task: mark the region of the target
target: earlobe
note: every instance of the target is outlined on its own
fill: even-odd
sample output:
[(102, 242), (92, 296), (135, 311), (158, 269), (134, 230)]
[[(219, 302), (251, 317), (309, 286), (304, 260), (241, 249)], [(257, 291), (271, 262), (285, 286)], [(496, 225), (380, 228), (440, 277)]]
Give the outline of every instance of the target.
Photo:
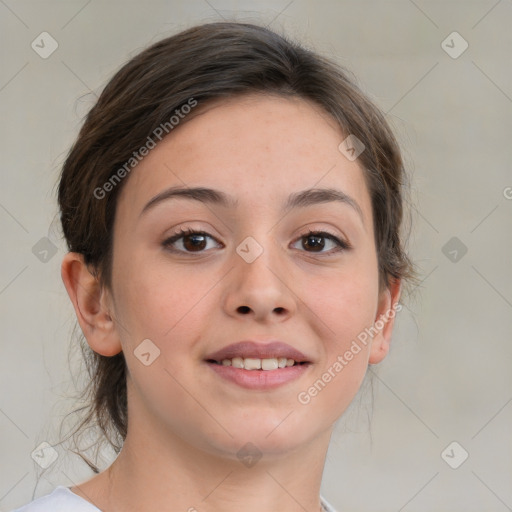
[(401, 291), (401, 279), (393, 279), (388, 286), (381, 294), (379, 300), (379, 304), (377, 314), (375, 319), (374, 328), (376, 332), (372, 340), (369, 358), (369, 364), (378, 364), (385, 358), (389, 351), (395, 316), (401, 308), (399, 302)]
[(70, 252), (64, 256), (61, 268), (61, 276), (76, 313), (77, 319), (91, 349), (104, 356), (112, 356), (118, 354), (122, 349), (118, 334), (107, 304), (108, 292), (100, 283), (97, 277), (92, 274), (84, 261), (83, 255), (78, 253)]

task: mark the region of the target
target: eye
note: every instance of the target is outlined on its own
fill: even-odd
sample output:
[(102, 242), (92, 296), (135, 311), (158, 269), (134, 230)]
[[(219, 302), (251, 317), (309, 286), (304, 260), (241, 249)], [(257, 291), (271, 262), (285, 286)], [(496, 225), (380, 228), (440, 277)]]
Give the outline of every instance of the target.
[[(208, 239), (215, 240), (212, 236), (205, 232), (194, 230), (190, 229), (180, 229), (180, 231), (167, 239), (162, 243), (163, 247), (173, 252), (190, 253), (200, 253), (206, 251), (208, 243)], [(349, 243), (326, 231), (314, 231), (310, 230), (299, 238), (295, 243), (302, 241), (302, 247), (308, 249), (307, 252), (320, 253), (324, 254), (335, 253), (352, 248)], [(325, 239), (334, 247), (329, 251), (324, 251), (326, 246)], [(182, 247), (175, 247), (177, 245)]]
[[(333, 234), (323, 231), (310, 231), (302, 235), (295, 243), (302, 240), (302, 248), (309, 248), (313, 249), (306, 252), (322, 253), (326, 254), (331, 253), (336, 253), (341, 251), (350, 249), (351, 247), (348, 242), (342, 240)], [(323, 251), (326, 245), (325, 240), (328, 240), (335, 247), (330, 251)]]
[[(163, 247), (173, 252), (197, 252), (195, 253), (203, 252), (207, 245), (207, 239), (215, 240), (212, 236), (205, 232), (197, 231), (190, 229), (182, 229), (177, 233), (173, 235), (162, 243)], [(177, 241), (181, 247), (177, 249), (175, 245)]]

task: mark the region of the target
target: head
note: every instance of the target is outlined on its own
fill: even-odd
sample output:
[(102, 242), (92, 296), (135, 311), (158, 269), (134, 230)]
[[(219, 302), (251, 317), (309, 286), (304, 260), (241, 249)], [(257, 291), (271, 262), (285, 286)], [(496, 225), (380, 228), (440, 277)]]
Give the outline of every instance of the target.
[[(388, 352), (396, 309), (403, 282), (414, 275), (401, 238), (404, 173), (399, 147), (386, 120), (339, 66), (267, 29), (255, 25), (224, 22), (197, 26), (158, 42), (129, 61), (112, 78), (89, 113), (63, 167), (58, 194), (63, 229), (70, 251), (63, 261), (63, 277), (85, 337), (83, 347), (91, 376), (89, 414), (83, 423), (95, 421), (116, 449), (120, 448), (128, 432), (128, 408), (191, 445), (214, 454), (233, 454), (249, 440), (266, 453), (278, 455), (309, 441), (331, 427), (355, 397), (369, 364), (378, 364)], [(247, 390), (220, 381), (207, 365), (207, 356), (232, 342), (244, 340), (282, 340), (306, 354), (311, 364), (302, 378), (270, 392)], [(151, 365), (142, 364), (138, 350), (144, 340), (150, 353)], [(348, 141), (363, 151), (355, 158), (343, 143)], [(296, 412), (269, 436), (291, 408)], [(162, 194), (171, 188), (180, 195), (162, 200)], [(178, 236), (187, 228), (201, 234)], [(197, 403), (209, 404), (208, 415)], [(334, 201), (332, 191), (342, 192)]]

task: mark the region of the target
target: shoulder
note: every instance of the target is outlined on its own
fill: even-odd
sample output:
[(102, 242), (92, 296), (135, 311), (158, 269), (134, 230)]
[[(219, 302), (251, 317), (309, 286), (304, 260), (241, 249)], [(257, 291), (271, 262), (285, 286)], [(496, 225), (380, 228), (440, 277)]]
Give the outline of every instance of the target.
[(51, 493), (41, 497), (11, 512), (100, 512), (97, 508), (88, 502), (72, 492), (69, 488), (62, 486), (58, 486)]

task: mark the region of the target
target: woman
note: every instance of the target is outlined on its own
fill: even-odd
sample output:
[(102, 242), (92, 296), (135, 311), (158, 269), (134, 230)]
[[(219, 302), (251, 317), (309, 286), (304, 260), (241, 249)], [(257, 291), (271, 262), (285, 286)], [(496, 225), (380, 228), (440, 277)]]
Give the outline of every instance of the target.
[(357, 393), (369, 365), (381, 362), (388, 351), (402, 285), (414, 273), (401, 241), (403, 164), (396, 141), (381, 113), (334, 63), (257, 25), (223, 22), (196, 26), (157, 43), (133, 58), (111, 79), (88, 116), (66, 160), (59, 183), (61, 219), (69, 250), (62, 263), (62, 277), (87, 343), (91, 401), (88, 417), (79, 428), (96, 423), (119, 454), (112, 465), (98, 474), (82, 484), (64, 487), (17, 510), (24, 512), (65, 510), (104, 511), (334, 511), (319, 491), (332, 428)]

